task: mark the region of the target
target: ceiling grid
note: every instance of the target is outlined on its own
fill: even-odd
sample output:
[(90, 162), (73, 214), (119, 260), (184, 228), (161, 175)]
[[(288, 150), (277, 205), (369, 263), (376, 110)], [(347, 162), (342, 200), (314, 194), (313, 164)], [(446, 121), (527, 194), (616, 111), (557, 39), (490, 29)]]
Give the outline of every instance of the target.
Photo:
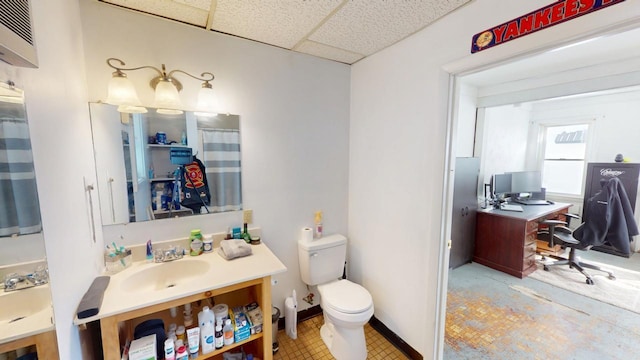
[(348, 64), (352, 64), (399, 41), (424, 28), (433, 22), (472, 0), (423, 0), (417, 1), (395, 0), (327, 0), (315, 1), (293, 0), (98, 0), (103, 2), (196, 26), (206, 29), (268, 44), (286, 49)]

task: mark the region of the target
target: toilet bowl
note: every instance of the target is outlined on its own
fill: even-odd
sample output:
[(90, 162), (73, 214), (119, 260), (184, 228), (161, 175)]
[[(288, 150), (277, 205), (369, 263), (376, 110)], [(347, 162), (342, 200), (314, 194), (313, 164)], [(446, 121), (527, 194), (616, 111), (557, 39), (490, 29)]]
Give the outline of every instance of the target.
[(329, 283), (318, 285), (325, 322), (321, 328), (321, 338), (334, 357), (338, 360), (363, 360), (367, 358), (366, 342), (363, 327), (369, 320), (375, 311), (370, 293), (364, 287), (346, 280), (338, 280)]
[(346, 257), (347, 240), (345, 236), (339, 234), (335, 234), (310, 241), (304, 238), (298, 241), (298, 250), (300, 271), (303, 282), (310, 286), (316, 286), (320, 295), (320, 304), (324, 314), (324, 323), (321, 328), (321, 337), (332, 355), (338, 360), (365, 360), (367, 356), (367, 351), (363, 325), (372, 317), (374, 310), (372, 298), (370, 294), (364, 287), (344, 279), (338, 280), (344, 273)]

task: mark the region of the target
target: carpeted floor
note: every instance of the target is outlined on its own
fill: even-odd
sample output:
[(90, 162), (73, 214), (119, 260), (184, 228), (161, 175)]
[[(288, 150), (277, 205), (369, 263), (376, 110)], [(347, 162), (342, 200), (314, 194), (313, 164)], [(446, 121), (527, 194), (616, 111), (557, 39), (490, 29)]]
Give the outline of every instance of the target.
[(449, 272), (449, 284), (445, 338), (444, 359), (519, 359), (571, 359), (590, 360), (627, 359), (635, 357), (640, 339), (640, 315), (636, 313), (577, 294), (531, 278), (519, 279), (472, 262)]

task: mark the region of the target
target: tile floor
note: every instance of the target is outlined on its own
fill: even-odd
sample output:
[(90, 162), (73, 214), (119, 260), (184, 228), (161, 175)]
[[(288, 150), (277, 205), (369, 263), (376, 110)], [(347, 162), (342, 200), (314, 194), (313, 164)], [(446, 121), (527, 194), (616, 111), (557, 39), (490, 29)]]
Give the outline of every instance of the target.
[[(298, 324), (297, 330), (298, 338), (293, 340), (287, 336), (284, 330), (279, 331), (277, 337), (279, 344), (279, 350), (273, 357), (274, 360), (330, 360), (334, 359), (320, 337), (320, 328), (323, 322), (323, 317), (319, 315), (304, 321)], [(365, 335), (367, 342), (368, 360), (379, 360), (410, 359), (399, 350), (368, 324), (365, 324)]]

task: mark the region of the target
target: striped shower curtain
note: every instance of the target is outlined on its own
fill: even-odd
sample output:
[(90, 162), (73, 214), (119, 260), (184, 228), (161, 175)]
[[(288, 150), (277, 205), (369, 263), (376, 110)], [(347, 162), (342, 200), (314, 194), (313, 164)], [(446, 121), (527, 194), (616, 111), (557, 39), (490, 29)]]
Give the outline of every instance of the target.
[(25, 120), (15, 119), (8, 120), (0, 118), (0, 236), (7, 236), (15, 234), (28, 234), (40, 232), (42, 228), (32, 153), (28, 126)]
[(211, 194), (211, 206), (208, 208), (213, 212), (220, 212), (242, 210), (241, 175), (240, 134), (238, 130), (208, 129), (202, 129), (202, 141), (204, 152), (203, 157), (209, 189)]

